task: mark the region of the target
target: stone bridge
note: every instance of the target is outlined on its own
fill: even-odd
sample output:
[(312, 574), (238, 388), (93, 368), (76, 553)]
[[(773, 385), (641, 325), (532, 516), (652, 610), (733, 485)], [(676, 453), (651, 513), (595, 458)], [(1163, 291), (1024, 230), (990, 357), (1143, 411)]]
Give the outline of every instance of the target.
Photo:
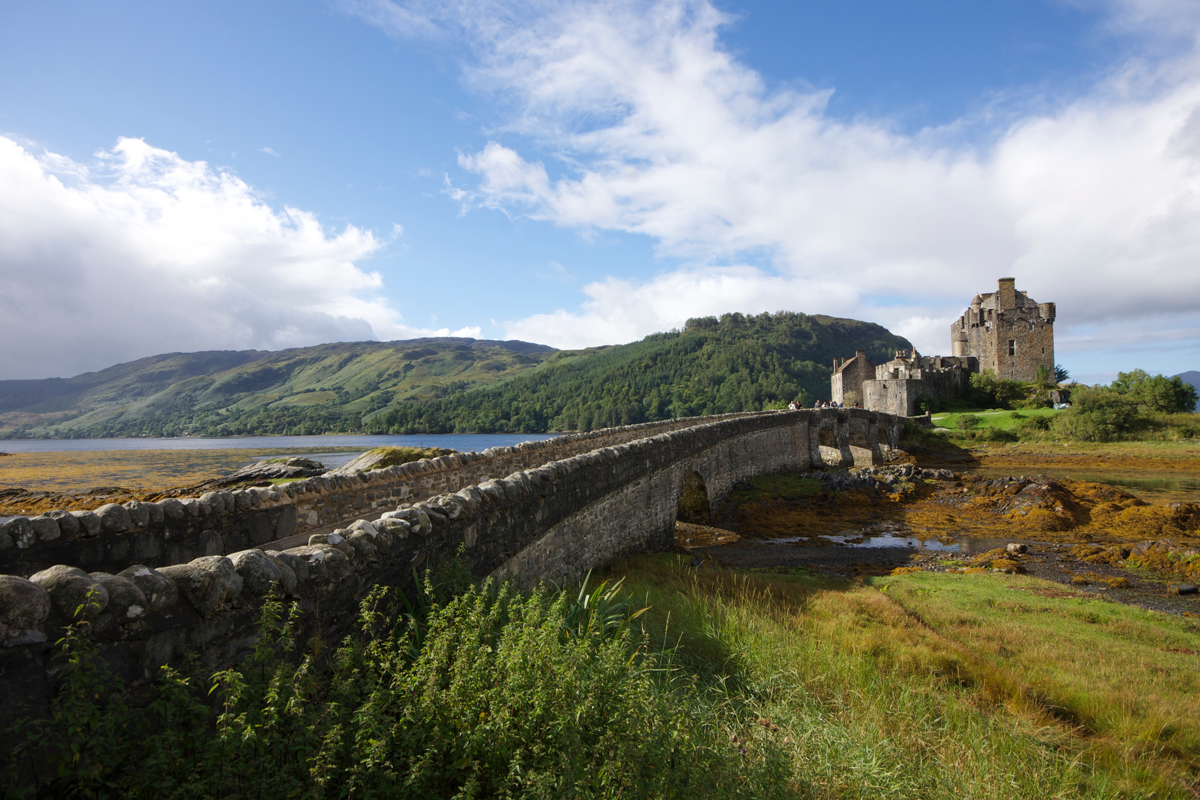
[(0, 716), (11, 716), (22, 698), (43, 709), (51, 689), (50, 644), (90, 592), (91, 637), (125, 680), (135, 684), (153, 679), (158, 667), (196, 651), (213, 669), (235, 664), (253, 643), (258, 610), (268, 594), (297, 602), (306, 636), (315, 631), (336, 640), (354, 623), (360, 600), (377, 584), (412, 592), (413, 571), (431, 568), (460, 552), (476, 577), (513, 578), (523, 583), (579, 580), (591, 569), (635, 552), (669, 549), (685, 485), (702, 492), (715, 510), (738, 481), (788, 470), (881, 463), (885, 451), (897, 446), (905, 419), (853, 408), (736, 414), (630, 426), (418, 462), (365, 473), (332, 474), (278, 486), (210, 493), (199, 498), (140, 503), (9, 520), (0, 530), (0, 678), (5, 684)]

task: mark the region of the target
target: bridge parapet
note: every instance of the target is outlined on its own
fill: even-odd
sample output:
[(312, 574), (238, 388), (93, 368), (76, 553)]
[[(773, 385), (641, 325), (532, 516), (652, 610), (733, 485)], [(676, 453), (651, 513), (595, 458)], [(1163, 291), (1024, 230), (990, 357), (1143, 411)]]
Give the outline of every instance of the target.
[(715, 417), (681, 419), (625, 426), (490, 449), (480, 453), (460, 453), (352, 475), (333, 473), (272, 487), (254, 487), (233, 491), (211, 492), (196, 498), (169, 499), (154, 503), (130, 502), (90, 511), (60, 511), (29, 519), (19, 516), (0, 526), (0, 574), (28, 575), (55, 564), (65, 564), (91, 571), (118, 572), (133, 563), (156, 567), (186, 563), (197, 557), (228, 554), (343, 523), (354, 519), (509, 474), (597, 449), (721, 419), (753, 415), (738, 414)]

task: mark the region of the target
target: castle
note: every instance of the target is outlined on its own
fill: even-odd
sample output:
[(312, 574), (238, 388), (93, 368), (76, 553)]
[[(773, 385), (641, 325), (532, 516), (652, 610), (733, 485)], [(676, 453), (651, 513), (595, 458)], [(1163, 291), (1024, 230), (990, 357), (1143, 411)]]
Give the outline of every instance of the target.
[(1043, 366), (1053, 375), (1054, 366), (1053, 327), (1056, 312), (1054, 303), (1036, 303), (1024, 292), (1015, 289), (1015, 278), (1000, 278), (996, 292), (974, 296), (968, 309), (951, 327), (952, 356), (921, 357), (915, 348), (909, 352), (898, 351), (892, 360), (880, 365), (873, 364), (862, 349), (850, 358), (834, 359), (831, 392), (833, 402), (851, 406), (860, 404), (866, 409), (907, 416), (917, 413), (916, 403), (923, 395), (939, 400), (961, 397), (966, 390), (970, 373), (990, 370), (1003, 379), (1031, 382)]

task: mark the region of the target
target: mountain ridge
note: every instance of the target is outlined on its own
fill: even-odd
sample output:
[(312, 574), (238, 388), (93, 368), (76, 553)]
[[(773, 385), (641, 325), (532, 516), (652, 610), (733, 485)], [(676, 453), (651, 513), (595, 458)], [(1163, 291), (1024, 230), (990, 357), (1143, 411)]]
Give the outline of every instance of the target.
[(879, 362), (911, 344), (876, 324), (832, 317), (780, 312), (760, 315), (728, 314), (689, 320), (683, 329), (655, 334), (630, 344), (566, 350), (529, 342), (436, 337), (380, 342), (330, 343), (278, 351), (210, 351), (161, 354), (68, 378), (0, 382), (0, 438), (286, 434), (361, 431), (380, 433), (517, 432), (582, 429), (701, 413), (746, 410), (827, 396), (831, 359), (865, 349)]

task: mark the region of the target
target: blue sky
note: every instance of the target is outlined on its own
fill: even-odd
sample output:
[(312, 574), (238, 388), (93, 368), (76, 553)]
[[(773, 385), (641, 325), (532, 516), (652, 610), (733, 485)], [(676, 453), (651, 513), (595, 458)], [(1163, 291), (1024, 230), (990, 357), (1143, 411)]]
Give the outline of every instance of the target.
[(1178, 0), (776, 3), (647, 2), (333, 0), (285, 3), (5, 3), (0, 11), (0, 337), (21, 346), (0, 351), (0, 378), (60, 377), (163, 351), (298, 346), (324, 341), (448, 334), (524, 339), (565, 347), (618, 343), (680, 325), (690, 316), (785, 309), (874, 320), (912, 339), (924, 353), (947, 353), (949, 324), (971, 299), (1009, 274), (1037, 300), (1058, 302), (1058, 359), (1083, 380), (1104, 380), (1138, 366), (1169, 373), (1200, 367), (1199, 269), (1200, 77), (1195, 46), (1200, 4)]

